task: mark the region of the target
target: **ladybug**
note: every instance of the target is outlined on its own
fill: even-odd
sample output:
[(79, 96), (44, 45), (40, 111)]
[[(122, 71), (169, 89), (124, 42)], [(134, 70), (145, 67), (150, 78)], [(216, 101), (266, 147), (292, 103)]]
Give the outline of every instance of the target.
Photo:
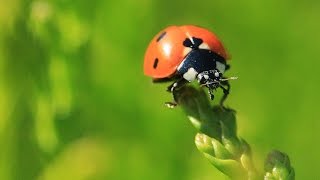
[[(144, 61), (144, 71), (145, 75), (152, 77), (154, 82), (163, 82), (174, 81), (167, 90), (173, 93), (187, 83), (197, 80), (201, 86), (206, 86), (208, 90), (211, 99), (213, 100), (214, 98), (213, 90), (220, 88), (223, 90), (224, 94), (219, 103), (222, 105), (230, 90), (229, 79), (235, 79), (235, 77), (229, 78), (228, 79), (223, 77), (224, 72), (230, 67), (227, 63), (228, 56), (224, 47), (215, 34), (204, 28), (192, 25), (184, 25), (182, 26), (170, 26), (159, 32), (151, 41), (146, 51)], [(170, 107), (177, 105), (176, 100), (175, 102), (165, 103)]]

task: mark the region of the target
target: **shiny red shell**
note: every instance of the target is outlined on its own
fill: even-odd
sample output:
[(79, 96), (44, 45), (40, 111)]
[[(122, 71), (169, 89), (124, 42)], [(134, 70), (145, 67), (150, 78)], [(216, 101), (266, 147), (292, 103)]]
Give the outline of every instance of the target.
[(183, 60), (185, 55), (184, 51), (186, 47), (183, 46), (183, 43), (186, 38), (196, 37), (202, 39), (204, 44), (205, 42), (212, 51), (218, 54), (228, 60), (228, 57), (226, 51), (222, 44), (215, 34), (203, 28), (191, 25), (185, 25), (183, 26), (170, 26), (161, 31), (153, 38), (148, 47), (145, 54), (144, 63), (144, 71), (145, 75), (150, 76), (154, 78), (162, 78), (171, 77), (176, 72), (177, 68)]

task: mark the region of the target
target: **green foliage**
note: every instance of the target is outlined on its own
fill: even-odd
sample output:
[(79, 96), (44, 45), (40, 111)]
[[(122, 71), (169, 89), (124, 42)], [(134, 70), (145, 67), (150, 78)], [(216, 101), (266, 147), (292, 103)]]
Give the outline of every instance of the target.
[[(170, 94), (165, 92), (166, 85), (153, 85), (148, 77), (144, 77), (142, 68), (144, 51), (151, 38), (161, 29), (170, 24), (195, 24), (213, 30), (223, 42), (232, 57), (230, 70), (226, 76), (238, 76), (239, 80), (231, 82), (231, 95), (225, 104), (237, 110), (238, 131), (250, 144), (255, 151), (253, 155), (258, 164), (262, 164), (268, 149), (280, 149), (290, 155), (291, 161), (297, 172), (297, 179), (316, 179), (320, 146), (314, 139), (320, 136), (320, 126), (318, 104), (320, 98), (318, 78), (320, 37), (319, 30), (320, 5), (318, 1), (231, 1), (207, 0), (203, 1), (139, 0), (96, 0), (92, 1), (50, 0), (3, 0), (0, 5), (0, 180), (56, 179), (129, 179), (133, 180), (150, 179), (156, 180), (187, 179), (226, 179), (224, 175), (203, 160), (192, 142), (194, 133), (182, 112), (168, 110), (162, 103), (172, 99)], [(204, 130), (213, 126), (211, 125), (200, 127)], [(216, 131), (209, 136), (217, 137)], [(230, 152), (237, 153), (230, 147)]]
[[(236, 120), (235, 111), (231, 109), (219, 106), (214, 106), (212, 109), (202, 89), (198, 90), (189, 86), (185, 86), (174, 93), (177, 100), (184, 110), (192, 123), (200, 133), (196, 134), (195, 143), (200, 152), (219, 170), (232, 179), (251, 179), (249, 180), (263, 179), (261, 173), (257, 172), (252, 160), (252, 155), (250, 146), (245, 140), (241, 139), (237, 136)], [(294, 169), (291, 167), (289, 157), (285, 154), (278, 151), (272, 151), (268, 156), (265, 163), (265, 179), (269, 179), (280, 180), (285, 179), (292, 180), (295, 178)], [(214, 134), (213, 131), (217, 131)]]
[(295, 171), (294, 170), (291, 166), (289, 158), (286, 154), (279, 151), (274, 150), (268, 154), (268, 156), (265, 162), (265, 171), (267, 172), (265, 176), (265, 179), (268, 180), (273, 180), (277, 179), (290, 180), (294, 179), (295, 175)]

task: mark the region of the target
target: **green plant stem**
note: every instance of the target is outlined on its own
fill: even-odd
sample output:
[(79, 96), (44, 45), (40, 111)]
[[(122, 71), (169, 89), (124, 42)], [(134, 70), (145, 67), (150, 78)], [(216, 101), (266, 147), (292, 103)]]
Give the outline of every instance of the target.
[(211, 106), (206, 94), (204, 93), (202, 89), (197, 89), (191, 86), (185, 86), (174, 93), (178, 103), (183, 109), (187, 115), (190, 121), (199, 132), (196, 136), (195, 143), (200, 152), (218, 169), (226, 175), (233, 179), (246, 179), (253, 180), (257, 179), (292, 180), (294, 179), (294, 171), (290, 164), (289, 159), (287, 155), (278, 151), (272, 151), (266, 160), (265, 165), (265, 173), (258, 172), (255, 167), (252, 160), (251, 149), (247, 142), (237, 136), (236, 115), (235, 111), (229, 108), (218, 106)]

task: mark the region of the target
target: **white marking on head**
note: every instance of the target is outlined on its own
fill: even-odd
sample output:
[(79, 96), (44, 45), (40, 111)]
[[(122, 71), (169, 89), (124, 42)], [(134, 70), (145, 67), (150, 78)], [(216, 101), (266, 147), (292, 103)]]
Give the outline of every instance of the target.
[(189, 81), (189, 82), (193, 81), (196, 77), (198, 73), (194, 68), (189, 68), (187, 72), (183, 74), (183, 78)]
[(216, 61), (216, 68), (222, 73), (226, 72), (225, 71), (225, 67), (226, 68), (224, 64), (220, 62)]
[(202, 43), (199, 47), (199, 49), (205, 49), (210, 50), (210, 48), (207, 43)]
[(215, 71), (217, 72), (214, 73), (215, 77), (219, 77), (219, 72)]
[(207, 74), (203, 75), (203, 76), (206, 80), (209, 79), (209, 75), (205, 75)]
[(185, 47), (183, 53), (183, 57), (185, 57), (188, 53), (189, 55), (189, 52), (193, 49), (189, 47)]
[(203, 77), (203, 74), (201, 73), (197, 75), (198, 81), (199, 83), (200, 81)]

